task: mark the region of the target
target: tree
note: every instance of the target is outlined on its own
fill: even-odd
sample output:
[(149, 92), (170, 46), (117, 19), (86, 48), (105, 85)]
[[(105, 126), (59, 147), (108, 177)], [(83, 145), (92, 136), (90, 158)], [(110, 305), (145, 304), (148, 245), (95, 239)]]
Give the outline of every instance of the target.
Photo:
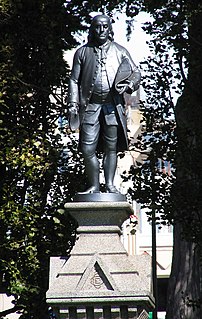
[[(1, 49), (1, 91), (0, 108), (1, 112), (0, 131), (1, 138), (0, 147), (1, 164), (0, 215), (0, 254), (1, 260), (0, 265), (1, 277), (7, 293), (14, 296), (14, 308), (0, 314), (4, 318), (10, 312), (18, 310), (22, 313), (21, 318), (47, 318), (49, 313), (44, 299), (48, 283), (49, 255), (65, 254), (70, 249), (74, 241), (75, 233), (75, 224), (69, 216), (64, 216), (59, 209), (64, 200), (70, 200), (75, 191), (74, 185), (66, 182), (73, 176), (78, 176), (77, 184), (82, 170), (82, 165), (66, 165), (65, 171), (61, 154), (62, 150), (61, 137), (56, 131), (58, 117), (62, 114), (63, 96), (57, 94), (56, 87), (61, 87), (66, 90), (68, 67), (63, 58), (63, 50), (70, 48), (76, 44), (71, 34), (73, 27), (66, 28), (67, 16), (63, 1), (1, 1)], [(69, 143), (68, 160), (70, 161), (73, 155), (75, 159), (80, 160), (79, 155), (75, 157), (76, 151), (75, 144)]]
[[(141, 10), (145, 10), (151, 14), (153, 21), (145, 25), (145, 30), (151, 34), (153, 38), (151, 44), (154, 55), (143, 66), (146, 74), (143, 84), (149, 96), (146, 103), (142, 106), (144, 129), (143, 137), (136, 143), (135, 147), (140, 149), (146, 156), (146, 161), (131, 169), (130, 176), (134, 182), (134, 187), (130, 191), (133, 198), (140, 201), (148, 210), (149, 215), (154, 210), (159, 213), (158, 218), (164, 223), (168, 222), (174, 224), (174, 251), (171, 276), (168, 297), (167, 319), (194, 318), (200, 318), (202, 315), (200, 282), (202, 277), (201, 266), (201, 247), (202, 241), (201, 226), (201, 165), (202, 161), (201, 154), (201, 91), (201, 50), (202, 36), (201, 29), (202, 7), (199, 1), (138, 1), (142, 5)], [(159, 158), (162, 162), (166, 160), (172, 163), (173, 173), (169, 176), (159, 171), (158, 166)], [(174, 89), (180, 97), (174, 106), (172, 95)], [(132, 11), (131, 16), (137, 13)]]
[[(201, 219), (202, 215), (201, 196), (201, 182), (202, 172), (201, 165), (202, 161), (201, 154), (201, 143), (202, 139), (201, 119), (202, 115), (201, 106), (201, 73), (202, 69), (201, 64), (201, 57), (202, 51), (201, 47), (202, 39), (201, 26), (202, 12), (202, 8), (199, 2), (192, 3), (187, 1), (186, 14), (188, 29), (187, 33), (188, 47), (187, 54), (188, 70), (183, 93), (178, 100), (176, 107), (177, 134), (178, 138), (177, 167), (177, 181), (174, 187), (175, 196), (173, 196), (175, 203), (178, 199), (178, 205), (175, 205), (175, 211), (179, 222), (178, 223), (175, 232), (175, 238), (176, 248), (170, 287), (170, 294), (167, 318), (179, 318), (183, 316), (186, 318), (200, 318), (202, 315), (202, 299), (200, 282), (202, 277), (202, 267), (201, 263), (202, 253), (201, 248), (202, 242)], [(179, 240), (179, 232), (183, 232), (183, 236), (184, 240)]]

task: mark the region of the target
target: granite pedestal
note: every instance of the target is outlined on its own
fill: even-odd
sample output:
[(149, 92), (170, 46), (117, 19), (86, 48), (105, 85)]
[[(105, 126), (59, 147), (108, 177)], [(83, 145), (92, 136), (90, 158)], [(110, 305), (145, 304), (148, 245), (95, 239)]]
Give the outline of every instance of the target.
[(73, 202), (65, 204), (65, 210), (73, 216), (78, 222), (78, 237), (69, 257), (52, 257), (50, 263), (50, 284), (47, 293), (47, 301), (54, 310), (59, 319), (91, 319), (95, 318), (104, 319), (133, 319), (148, 319), (148, 312), (152, 310), (154, 306), (154, 300), (152, 294), (151, 261), (149, 255), (133, 256), (129, 256), (120, 240), (121, 230), (121, 225), (133, 212), (132, 207), (125, 201), (121, 202), (101, 202)]

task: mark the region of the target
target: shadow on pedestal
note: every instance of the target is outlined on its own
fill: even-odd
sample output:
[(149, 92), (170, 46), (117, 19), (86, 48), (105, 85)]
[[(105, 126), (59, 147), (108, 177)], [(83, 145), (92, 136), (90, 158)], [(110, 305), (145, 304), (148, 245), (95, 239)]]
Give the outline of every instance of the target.
[(85, 194), (81, 194), (77, 193), (74, 199), (74, 202), (122, 202), (126, 201), (126, 196), (120, 193), (105, 193), (97, 192), (99, 193)]

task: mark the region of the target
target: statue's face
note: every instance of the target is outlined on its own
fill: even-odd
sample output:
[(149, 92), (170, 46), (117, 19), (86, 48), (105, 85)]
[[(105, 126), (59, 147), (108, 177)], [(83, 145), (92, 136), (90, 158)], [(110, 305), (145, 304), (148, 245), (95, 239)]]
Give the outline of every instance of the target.
[(107, 40), (109, 36), (110, 30), (110, 23), (108, 18), (104, 16), (97, 16), (95, 20), (93, 22), (93, 26), (92, 33), (93, 31), (94, 40), (100, 45), (104, 44)]

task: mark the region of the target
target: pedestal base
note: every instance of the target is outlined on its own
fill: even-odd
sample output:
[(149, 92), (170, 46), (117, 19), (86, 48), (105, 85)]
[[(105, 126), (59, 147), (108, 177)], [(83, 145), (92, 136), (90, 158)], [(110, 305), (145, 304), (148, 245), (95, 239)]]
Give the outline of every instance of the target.
[(151, 275), (151, 259), (149, 255), (133, 256), (128, 255), (120, 240), (121, 225), (133, 212), (131, 206), (126, 202), (98, 202), (94, 203), (86, 202), (65, 204), (65, 210), (77, 219), (79, 225), (78, 232), (78, 238), (73, 249), (69, 257), (55, 257), (51, 258), (50, 269), (50, 285), (47, 295), (47, 301), (58, 313), (59, 319), (110, 319), (114, 318), (119, 319), (135, 319), (146, 318), (147, 313), (154, 307), (154, 302), (151, 288), (152, 284)]

